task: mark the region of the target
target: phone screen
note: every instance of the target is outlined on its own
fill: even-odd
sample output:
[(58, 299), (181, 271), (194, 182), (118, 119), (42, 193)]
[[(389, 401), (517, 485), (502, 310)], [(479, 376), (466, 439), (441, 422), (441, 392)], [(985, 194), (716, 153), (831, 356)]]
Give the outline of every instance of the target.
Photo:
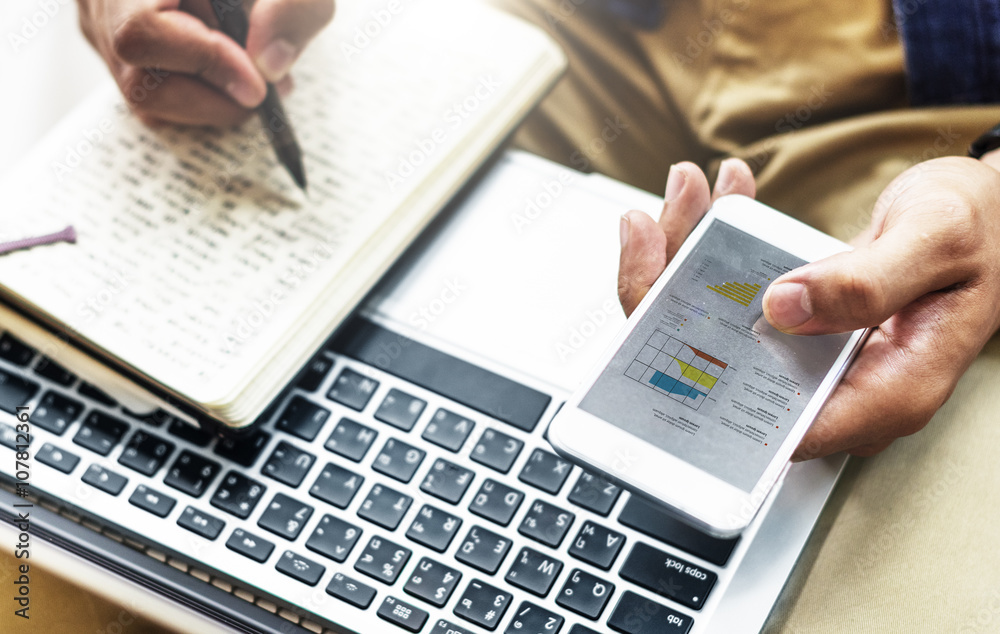
[(751, 491), (850, 338), (851, 333), (810, 337), (784, 334), (770, 326), (763, 316), (762, 297), (771, 280), (807, 262), (716, 218), (646, 312), (583, 399), (578, 407), (746, 492)]

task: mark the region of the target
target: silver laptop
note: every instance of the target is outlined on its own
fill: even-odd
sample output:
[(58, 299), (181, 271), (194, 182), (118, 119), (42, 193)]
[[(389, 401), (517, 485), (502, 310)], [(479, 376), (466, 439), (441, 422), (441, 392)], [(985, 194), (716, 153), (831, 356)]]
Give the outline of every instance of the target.
[[(7, 333), (0, 336), (1, 514), (9, 524), (19, 498), (12, 450), (18, 443), (13, 410), (26, 402), (31, 408), (33, 466), (28, 500), (34, 502), (32, 533), (236, 631), (289, 632), (301, 631), (548, 634), (755, 632), (764, 626), (845, 463), (842, 456), (793, 465), (748, 531), (735, 540), (720, 540), (700, 533), (601, 478), (559, 459), (543, 439), (547, 422), (625, 320), (615, 299), (618, 219), (625, 209), (660, 210), (657, 197), (599, 176), (586, 176), (522, 152), (506, 152), (440, 217), (310, 363), (255, 432), (227, 440), (213, 437), (167, 415), (135, 415), (70, 372), (48, 361)], [(681, 565), (689, 574), (673, 576), (665, 560)]]

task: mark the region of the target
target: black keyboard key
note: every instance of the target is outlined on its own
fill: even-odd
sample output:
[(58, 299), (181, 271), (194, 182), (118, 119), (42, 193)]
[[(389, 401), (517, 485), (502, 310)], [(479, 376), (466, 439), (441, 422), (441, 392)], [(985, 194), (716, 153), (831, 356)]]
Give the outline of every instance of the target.
[(369, 378), (350, 369), (345, 368), (335, 380), (333, 386), (327, 394), (328, 398), (345, 406), (358, 411), (363, 410), (379, 386), (379, 382)]
[(681, 559), (639, 541), (633, 547), (619, 572), (621, 577), (689, 608), (701, 609), (718, 578), (715, 573), (691, 562)]
[(199, 447), (205, 447), (212, 441), (213, 436), (210, 432), (173, 417), (168, 427), (168, 432), (178, 438), (186, 441)]
[(525, 496), (524, 493), (491, 479), (487, 479), (481, 486), (469, 507), (470, 511), (482, 517), (486, 518), (503, 526), (507, 526), (520, 506)]
[(79, 394), (98, 402), (108, 407), (117, 407), (118, 403), (114, 398), (99, 388), (87, 382), (81, 382), (77, 390)]
[(430, 505), (424, 505), (414, 519), (406, 534), (409, 539), (440, 552), (444, 552), (448, 547), (462, 525), (462, 520)]
[(554, 548), (559, 546), (575, 519), (575, 515), (540, 499), (531, 504), (518, 529), (519, 533)]
[(17, 451), (20, 443), (23, 449), (24, 445), (30, 445), (30, 435), (17, 432), (14, 427), (5, 423), (0, 423), (0, 443), (13, 450)]
[(377, 590), (339, 572), (335, 572), (332, 578), (326, 589), (327, 593), (360, 609), (365, 609), (370, 605), (376, 594)]
[(379, 434), (370, 428), (347, 418), (342, 418), (334, 429), (324, 446), (328, 450), (355, 462), (361, 461)]
[(300, 396), (295, 396), (287, 405), (280, 416), (276, 425), (278, 429), (287, 432), (304, 440), (311, 441), (316, 437), (330, 415), (330, 411), (315, 404)]
[(17, 407), (27, 406), (28, 402), (39, 390), (39, 384), (0, 369), (0, 409), (16, 415)]
[(420, 486), (421, 491), (455, 505), (463, 496), (474, 478), (473, 471), (442, 459), (436, 459)]
[(274, 550), (274, 544), (242, 529), (236, 528), (226, 543), (226, 547), (259, 563), (265, 562)]
[(115, 446), (119, 443), (130, 426), (125, 422), (97, 411), (92, 411), (87, 417), (74, 437), (73, 442), (103, 456), (108, 455)]
[(118, 461), (119, 463), (144, 475), (151, 476), (160, 469), (174, 449), (174, 444), (158, 437), (138, 429), (129, 439)]
[(76, 420), (85, 408), (82, 403), (55, 392), (49, 391), (44, 394), (31, 416), (31, 422), (48, 431), (57, 435), (62, 435), (70, 424)]
[(504, 377), (397, 334), (363, 319), (353, 319), (341, 328), (332, 344), (333, 348), (347, 355), (477, 411), (483, 412), (529, 433), (534, 429), (551, 402), (551, 397)]
[(42, 463), (67, 474), (73, 471), (81, 459), (70, 452), (60, 449), (49, 443), (44, 443), (36, 455), (37, 459)]
[(0, 337), (0, 358), (19, 366), (24, 366), (28, 364), (35, 354), (35, 350), (18, 339), (7, 333), (3, 333)]
[(569, 475), (572, 468), (571, 463), (549, 452), (539, 449), (535, 449), (522, 469), (519, 475), (519, 480), (554, 495), (558, 493)]
[(473, 580), (465, 590), (454, 610), (455, 614), (490, 631), (495, 630), (505, 613), (512, 599), (512, 595), (499, 589), (478, 580)]
[(418, 563), (416, 568), (404, 587), (405, 592), (437, 607), (442, 607), (447, 603), (462, 577), (461, 573), (455, 569), (425, 557)]
[(453, 452), (458, 452), (475, 427), (475, 422), (444, 409), (438, 409), (435, 413), (422, 434), (422, 438), (434, 444)]
[(70, 385), (76, 380), (76, 376), (62, 366), (47, 357), (42, 357), (34, 368), (35, 373), (54, 382), (66, 387)]
[(471, 631), (463, 629), (444, 619), (440, 619), (436, 621), (430, 634), (473, 634)]
[(359, 516), (388, 530), (396, 529), (412, 503), (413, 499), (409, 496), (398, 492), (390, 488), (375, 483), (367, 497), (362, 503), (358, 511)]
[(603, 516), (608, 515), (620, 496), (622, 489), (603, 478), (587, 472), (582, 472), (568, 497), (570, 502)]
[(217, 489), (210, 502), (213, 506), (242, 519), (246, 519), (250, 514), (263, 495), (266, 490), (266, 486), (235, 471), (229, 471)]
[(429, 617), (427, 612), (391, 596), (386, 596), (377, 611), (377, 615), (384, 620), (394, 624), (409, 632), (419, 632), (423, 627)]
[(258, 526), (288, 540), (295, 540), (299, 535), (313, 513), (313, 507), (302, 503), (282, 493), (276, 493), (266, 508), (258, 522)]
[(522, 602), (510, 623), (505, 630), (505, 634), (558, 634), (564, 622), (563, 617), (529, 602)]
[(130, 503), (159, 517), (166, 517), (176, 504), (176, 500), (144, 485), (140, 484), (129, 498)]
[(337, 562), (345, 561), (362, 533), (361, 529), (338, 518), (331, 515), (324, 515), (316, 528), (306, 543), (307, 548)]
[(184, 450), (176, 459), (168, 471), (164, 483), (193, 497), (197, 498), (203, 495), (221, 469), (220, 464), (188, 450)]
[(509, 539), (478, 526), (473, 526), (466, 536), (455, 555), (456, 559), (488, 574), (494, 574), (499, 568), (510, 549), (512, 543)]
[(563, 567), (561, 562), (541, 552), (526, 547), (521, 550), (505, 577), (506, 582), (542, 597), (547, 595)]
[(476, 462), (483, 464), (505, 474), (510, 470), (524, 446), (523, 441), (493, 429), (486, 429), (473, 449), (470, 457)]
[(625, 634), (686, 634), (693, 625), (693, 619), (687, 616), (660, 604), (649, 600), (630, 591), (625, 591), (619, 600), (608, 621), (608, 626), (615, 631)]
[(404, 483), (409, 483), (425, 456), (426, 452), (401, 441), (390, 438), (386, 442), (381, 451), (374, 461), (372, 467), (376, 471), (389, 476)]
[(263, 474), (287, 485), (294, 488), (299, 486), (315, 461), (315, 456), (299, 449), (289, 443), (282, 441), (276, 447), (262, 468)]
[(342, 468), (332, 463), (328, 463), (324, 468), (309, 491), (311, 495), (341, 509), (346, 508), (359, 490), (364, 481), (364, 477)]
[(203, 537), (210, 540), (216, 539), (221, 533), (225, 526), (224, 521), (209, 514), (196, 509), (191, 506), (187, 506), (181, 514), (177, 522), (178, 525)]
[(713, 537), (694, 528), (671, 515), (656, 504), (636, 495), (631, 495), (618, 518), (621, 523), (649, 536), (664, 542), (719, 566), (725, 566), (740, 537), (725, 539)]
[(157, 428), (162, 427), (167, 422), (171, 422), (176, 419), (168, 413), (161, 409), (157, 409), (150, 412), (140, 413), (131, 411), (123, 407), (122, 412), (146, 426)]
[(333, 366), (333, 360), (321, 354), (310, 361), (307, 365), (298, 382), (298, 387), (308, 392), (313, 392), (319, 388)]
[(410, 431), (427, 405), (426, 401), (412, 396), (393, 387), (388, 393), (373, 416), (380, 421), (393, 426), (404, 431)]
[(91, 464), (82, 477), (82, 481), (113, 496), (117, 496), (129, 482), (127, 478), (96, 464)]
[(575, 568), (570, 574), (556, 598), (556, 603), (562, 607), (593, 620), (597, 619), (603, 611), (615, 590), (615, 585), (585, 571)]
[(576, 624), (569, 630), (568, 634), (600, 634), (598, 632), (580, 624)]
[(379, 537), (372, 537), (369, 541), (355, 565), (355, 569), (381, 582), (389, 585), (393, 584), (408, 561), (412, 553), (409, 549)]
[(233, 461), (245, 467), (250, 467), (254, 464), (268, 442), (271, 434), (261, 431), (256, 431), (233, 437), (220, 438), (213, 452), (222, 457)]
[(294, 553), (292, 551), (286, 550), (277, 561), (275, 568), (279, 571), (297, 580), (310, 586), (315, 586), (325, 571), (325, 567), (318, 563)]
[(569, 549), (570, 555), (604, 570), (609, 570), (623, 546), (626, 540), (624, 535), (588, 520), (584, 523)]

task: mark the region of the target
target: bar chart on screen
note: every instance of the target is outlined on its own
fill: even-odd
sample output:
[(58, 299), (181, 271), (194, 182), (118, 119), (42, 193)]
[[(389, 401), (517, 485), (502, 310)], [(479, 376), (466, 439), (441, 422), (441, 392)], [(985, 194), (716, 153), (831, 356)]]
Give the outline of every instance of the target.
[(728, 364), (659, 330), (655, 330), (625, 372), (626, 376), (672, 399), (697, 410), (709, 395), (727, 368)]

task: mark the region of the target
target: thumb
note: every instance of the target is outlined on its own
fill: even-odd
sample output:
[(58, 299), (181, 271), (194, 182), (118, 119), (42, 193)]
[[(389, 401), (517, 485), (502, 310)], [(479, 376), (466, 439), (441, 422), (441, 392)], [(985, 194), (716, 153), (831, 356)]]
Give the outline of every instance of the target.
[(920, 297), (963, 280), (966, 274), (958, 259), (953, 259), (936, 244), (935, 236), (917, 223), (906, 227), (898, 224), (870, 243), (851, 252), (842, 253), (805, 265), (778, 278), (767, 290), (763, 299), (764, 316), (774, 327), (786, 333), (806, 335), (838, 333), (879, 325), (901, 309)]
[(334, 0), (256, 0), (250, 15), (250, 29), (247, 42), (247, 51), (265, 78), (271, 82), (276, 82), (284, 77), (307, 44), (332, 19), (334, 11)]

